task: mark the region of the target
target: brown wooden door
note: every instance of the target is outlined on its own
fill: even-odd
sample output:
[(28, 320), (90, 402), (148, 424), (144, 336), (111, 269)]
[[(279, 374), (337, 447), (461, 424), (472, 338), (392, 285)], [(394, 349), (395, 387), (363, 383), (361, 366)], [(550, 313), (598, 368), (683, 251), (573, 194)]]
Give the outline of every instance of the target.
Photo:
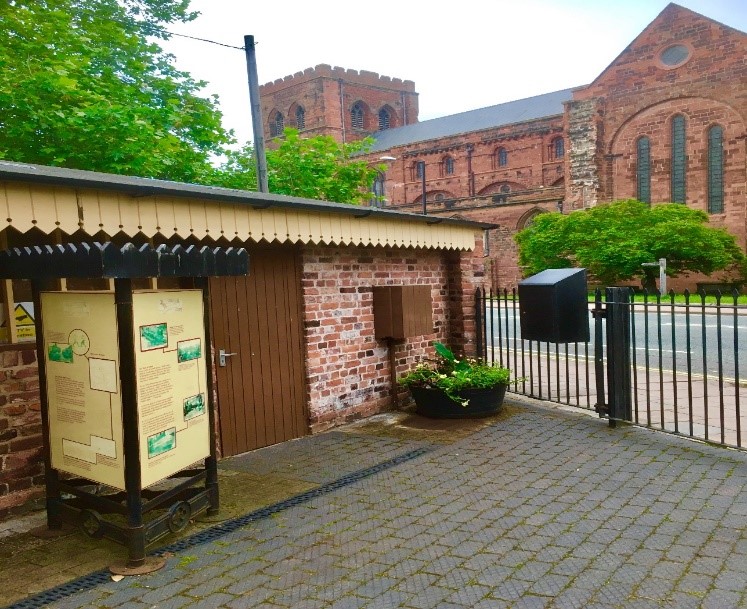
[[(249, 250), (249, 276), (212, 278), (210, 282), (213, 342), (216, 353), (218, 414), (223, 456), (230, 456), (302, 436), (308, 433), (303, 345), (300, 264), (296, 252), (289, 248), (258, 248)], [(220, 366), (218, 353), (222, 348), (228, 355), (224, 366)]]

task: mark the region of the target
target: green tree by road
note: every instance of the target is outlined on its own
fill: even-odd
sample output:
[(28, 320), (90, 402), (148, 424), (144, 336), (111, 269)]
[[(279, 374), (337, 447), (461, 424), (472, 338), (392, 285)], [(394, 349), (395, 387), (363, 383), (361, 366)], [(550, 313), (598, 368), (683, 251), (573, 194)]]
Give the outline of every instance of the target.
[(654, 262), (661, 258), (667, 259), (667, 274), (673, 277), (688, 271), (709, 274), (720, 270), (735, 269), (744, 264), (745, 257), (732, 235), (721, 229), (708, 226), (708, 214), (680, 204), (649, 205), (635, 200), (624, 200), (565, 215), (557, 213), (542, 214), (536, 217), (531, 225), (516, 234), (515, 239), (519, 247), (519, 262), (528, 276), (549, 268), (585, 267), (598, 281), (608, 284), (645, 277), (644, 263)]

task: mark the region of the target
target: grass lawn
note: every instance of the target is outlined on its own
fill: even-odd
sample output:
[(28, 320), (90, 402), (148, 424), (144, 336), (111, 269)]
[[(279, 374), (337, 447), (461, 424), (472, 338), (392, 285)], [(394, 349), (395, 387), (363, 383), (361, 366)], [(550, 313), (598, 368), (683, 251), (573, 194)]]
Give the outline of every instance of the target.
[[(695, 293), (691, 293), (687, 302), (684, 294), (673, 294), (673, 302), (672, 297), (668, 294), (661, 296), (661, 306), (668, 305), (672, 303), (682, 305), (686, 304), (686, 302), (693, 306), (700, 306), (703, 304), (713, 306), (717, 305), (717, 297), (714, 295), (706, 295), (702, 298), (700, 294)], [(747, 306), (747, 294), (739, 294), (736, 300), (736, 304), (732, 293), (720, 295), (720, 306)], [(636, 293), (633, 298), (633, 302), (638, 303), (644, 303), (647, 301), (649, 305), (655, 306), (657, 302), (657, 298), (656, 294), (650, 294), (645, 298), (643, 294)], [(501, 290), (500, 294), (494, 294), (494, 300), (509, 301), (518, 300), (518, 293), (514, 296), (512, 292), (505, 293)], [(595, 302), (595, 292), (589, 292), (588, 297), (589, 302)], [(604, 300), (604, 290), (602, 294)]]

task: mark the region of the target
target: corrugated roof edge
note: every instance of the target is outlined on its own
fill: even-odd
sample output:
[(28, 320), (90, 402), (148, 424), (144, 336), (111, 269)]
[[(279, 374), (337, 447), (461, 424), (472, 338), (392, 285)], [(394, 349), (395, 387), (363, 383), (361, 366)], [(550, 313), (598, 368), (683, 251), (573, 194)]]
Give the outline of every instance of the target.
[(0, 161), (0, 180), (25, 182), (94, 189), (107, 189), (138, 196), (168, 196), (198, 198), (214, 201), (248, 205), (258, 209), (273, 207), (298, 209), (353, 216), (359, 218), (374, 216), (432, 224), (441, 223), (472, 227), (483, 230), (498, 227), (494, 224), (445, 217), (415, 214), (385, 209), (256, 192), (146, 178), (5, 161)]

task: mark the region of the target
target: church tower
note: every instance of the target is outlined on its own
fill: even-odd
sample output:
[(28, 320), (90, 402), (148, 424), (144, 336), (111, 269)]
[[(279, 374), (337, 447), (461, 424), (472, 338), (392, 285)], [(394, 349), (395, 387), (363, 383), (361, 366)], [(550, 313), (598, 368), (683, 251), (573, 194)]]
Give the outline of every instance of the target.
[(330, 135), (340, 142), (347, 142), (363, 138), (377, 131), (408, 125), (418, 121), (418, 95), (413, 81), (381, 76), (372, 72), (352, 70), (321, 64), (314, 67), (261, 86), (260, 93), (265, 140), (269, 141), (282, 134), (284, 127), (292, 127), (307, 135)]

